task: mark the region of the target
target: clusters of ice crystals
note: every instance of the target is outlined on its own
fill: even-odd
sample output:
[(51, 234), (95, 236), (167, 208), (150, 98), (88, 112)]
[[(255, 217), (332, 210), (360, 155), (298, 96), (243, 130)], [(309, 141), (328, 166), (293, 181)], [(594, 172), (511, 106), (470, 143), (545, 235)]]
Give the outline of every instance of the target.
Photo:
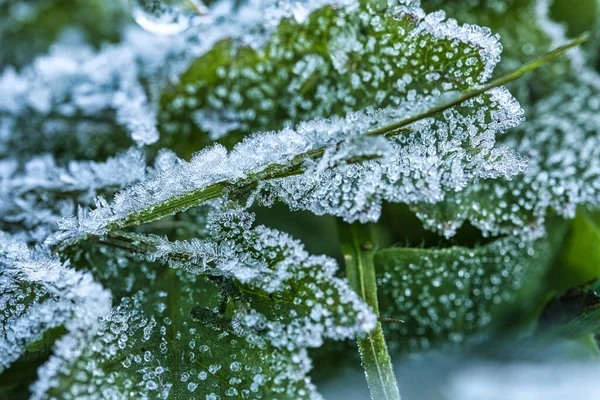
[(392, 346), (405, 346), (413, 351), (449, 343), (460, 343), (474, 333), (483, 334), (490, 326), (494, 317), (502, 316), (502, 308), (520, 299), (522, 307), (527, 307), (527, 299), (536, 289), (531, 282), (539, 282), (553, 258), (553, 242), (542, 238), (535, 243), (523, 242), (520, 237), (510, 236), (477, 248), (454, 247), (442, 249), (390, 248), (376, 254), (376, 264), (382, 268), (378, 274), (378, 287), (383, 317), (403, 319), (405, 323), (385, 324), (389, 332), (387, 337), (400, 339), (390, 341)]
[(0, 371), (5, 370), (14, 361), (27, 351), (27, 347), (41, 340), (45, 332), (54, 328), (64, 327), (70, 335), (80, 335), (87, 331), (93, 331), (100, 317), (110, 311), (110, 294), (91, 278), (91, 274), (77, 271), (65, 265), (42, 249), (30, 250), (26, 244), (15, 239), (4, 232), (0, 232)]
[[(268, 0), (255, 0), (242, 5), (236, 12), (232, 12), (233, 2), (222, 1), (213, 11), (213, 21), (185, 34), (166, 37), (152, 35), (135, 28), (126, 28), (121, 43), (105, 46), (97, 52), (87, 45), (55, 44), (48, 55), (41, 55), (30, 65), (18, 72), (8, 66), (0, 75), (0, 92), (4, 94), (0, 100), (0, 153), (4, 155), (23, 143), (24, 138), (44, 138), (48, 142), (73, 140), (82, 153), (94, 157), (98, 148), (107, 147), (106, 137), (114, 138), (115, 124), (123, 126), (137, 145), (141, 146), (155, 143), (159, 138), (156, 113), (160, 92), (178, 77), (180, 73), (194, 58), (210, 49), (215, 42), (228, 37), (244, 37), (251, 42), (259, 42), (264, 33), (249, 34), (268, 17), (270, 21), (286, 16), (287, 12), (278, 12), (279, 6)], [(287, 9), (291, 5), (284, 1), (281, 6)]]
[[(115, 120), (129, 130), (133, 139), (140, 145), (155, 143), (158, 138), (155, 113), (140, 80), (143, 75), (155, 72), (144, 70), (156, 64), (139, 58), (143, 53), (135, 48), (143, 45), (139, 41), (143, 39), (138, 32), (130, 32), (123, 43), (107, 47), (98, 53), (85, 46), (78, 47), (54, 45), (50, 54), (38, 57), (34, 63), (18, 73), (8, 67), (0, 77), (0, 90), (5, 94), (0, 101), (0, 116), (4, 153), (7, 145), (34, 132), (50, 140), (58, 134), (69, 134), (84, 142), (88, 133), (97, 130), (107, 135), (112, 127), (110, 122)], [(148, 40), (144, 42), (144, 46), (155, 46), (155, 56), (166, 58), (165, 50), (168, 46)], [(13, 137), (6, 137), (8, 130), (14, 130)]]
[[(253, 131), (275, 129), (320, 117), (343, 116), (350, 112), (372, 107), (377, 108), (394, 107), (429, 96), (436, 96), (452, 90), (464, 90), (487, 80), (499, 59), (502, 48), (498, 37), (485, 28), (472, 25), (459, 26), (455, 20), (447, 19), (442, 11), (426, 15), (417, 5), (392, 2), (388, 5), (363, 3), (356, 7), (322, 8), (300, 22), (293, 20), (284, 21), (263, 47), (256, 50), (243, 48), (236, 42), (215, 48), (207, 58), (201, 58), (188, 70), (176, 92), (167, 94), (163, 118), (165, 130), (187, 135), (206, 134), (214, 141), (232, 132), (245, 134)], [(214, 71), (206, 69), (207, 63), (216, 64)], [(237, 53), (244, 54), (238, 58), (231, 55)]]
[(586, 205), (597, 209), (600, 205), (600, 161), (598, 127), (600, 123), (597, 112), (600, 108), (600, 78), (596, 72), (586, 68), (578, 69), (578, 74), (532, 106), (526, 122), (505, 140), (506, 144), (527, 157), (529, 166), (523, 172), (510, 181), (502, 180), (481, 181), (461, 193), (448, 195), (447, 208), (420, 204), (415, 208), (427, 225), (450, 236), (467, 220), (489, 235), (506, 234), (522, 234), (533, 238), (542, 235), (547, 214), (552, 211), (566, 218), (574, 217), (578, 205)]
[[(103, 234), (111, 224), (117, 225), (137, 213), (152, 210), (156, 207), (205, 190), (213, 185), (232, 185), (273, 165), (287, 165), (297, 156), (316, 149), (329, 149), (332, 159), (336, 159), (336, 154), (343, 159), (357, 155), (368, 155), (383, 156), (387, 153), (387, 141), (381, 137), (363, 137), (364, 129), (367, 125), (355, 125), (364, 114), (352, 114), (346, 119), (336, 118), (329, 120), (321, 119), (301, 124), (295, 129), (287, 128), (279, 132), (266, 132), (253, 135), (237, 145), (229, 153), (222, 145), (214, 145), (195, 154), (189, 162), (177, 158), (171, 153), (164, 153), (163, 162), (168, 166), (164, 169), (159, 169), (152, 178), (133, 185), (119, 192), (110, 204), (98, 204), (98, 208), (90, 212), (81, 212), (78, 217), (65, 220), (61, 223), (63, 231), (62, 239), (88, 234)], [(369, 119), (372, 129), (393, 121), (389, 115), (398, 116), (396, 112), (390, 110), (378, 114)]]
[[(123, 300), (103, 321), (97, 333), (87, 338), (87, 342), (63, 339), (57, 346), (58, 351), (40, 370), (40, 379), (33, 386), (33, 399), (56, 397), (68, 399), (119, 399), (132, 396), (139, 398), (197, 398), (216, 399), (224, 396), (244, 398), (275, 398), (321, 399), (307, 375), (312, 363), (303, 349), (294, 352), (274, 348), (265, 342), (257, 343), (235, 333), (227, 324), (227, 320), (214, 314), (214, 320), (197, 321), (189, 317), (196, 312), (189, 305), (199, 301), (200, 292), (189, 286), (177, 293), (169, 293), (147, 289)], [(185, 305), (180, 309), (173, 309), (166, 304), (170, 295), (180, 297), (176, 304)], [(181, 278), (180, 284), (185, 282), (185, 278)]]
[(70, 161), (64, 166), (58, 165), (53, 157), (48, 154), (33, 157), (21, 165), (17, 159), (7, 159), (0, 161), (0, 222), (14, 231), (17, 226), (29, 230), (30, 238), (41, 243), (50, 233), (55, 231), (59, 221), (75, 212), (76, 205), (92, 205), (99, 193), (111, 193), (134, 182), (147, 178), (144, 155), (138, 149), (131, 149), (126, 152), (101, 162), (85, 161)]
[[(379, 220), (382, 201), (410, 203), (422, 202), (436, 203), (444, 199), (446, 193), (464, 190), (469, 184), (481, 179), (504, 177), (509, 179), (523, 170), (526, 165), (525, 160), (507, 147), (495, 147), (496, 134), (518, 125), (522, 120), (522, 110), (519, 105), (505, 89), (496, 89), (487, 96), (467, 102), (460, 108), (445, 111), (442, 116), (423, 120), (411, 125), (412, 133), (402, 135), (388, 141), (387, 146), (392, 155), (383, 160), (376, 160), (355, 164), (316, 169), (300, 176), (284, 178), (265, 183), (263, 201), (270, 202), (274, 196), (295, 209), (307, 209), (317, 214), (327, 214), (339, 216), (350, 222), (357, 221), (365, 222)], [(372, 117), (368, 115), (355, 122), (359, 126), (363, 123), (366, 131)]]
[[(268, 203), (277, 198), (296, 208), (308, 209), (319, 214), (327, 213), (340, 216), (349, 221), (377, 221), (382, 200), (409, 202), (423, 201), (434, 202), (442, 200), (445, 192), (459, 190), (473, 180), (500, 176), (511, 177), (524, 167), (524, 161), (508, 148), (494, 148), (496, 134), (521, 123), (522, 111), (518, 104), (505, 89), (496, 89), (489, 94), (469, 101), (459, 108), (446, 111), (441, 118), (418, 121), (410, 127), (411, 133), (390, 139), (379, 136), (365, 136), (365, 132), (385, 126), (411, 116), (432, 105), (432, 101), (416, 101), (397, 108), (350, 113), (345, 118), (319, 119), (277, 132), (256, 133), (237, 145), (228, 153), (223, 146), (216, 145), (199, 152), (188, 163), (182, 160), (172, 161), (173, 168), (161, 171), (153, 178), (134, 185), (118, 193), (111, 204), (99, 204), (98, 208), (62, 222), (62, 232), (56, 240), (76, 239), (86, 234), (103, 234), (109, 227), (122, 225), (137, 214), (151, 212), (156, 208), (197, 196), (195, 203), (179, 208), (175, 212), (198, 204), (203, 198), (197, 194), (216, 188), (232, 187), (246, 179), (257, 179), (262, 201)], [(260, 181), (267, 166), (291, 164), (298, 155), (325, 148), (324, 156), (316, 162), (307, 162), (304, 167), (307, 171), (302, 176)], [(378, 159), (354, 164), (346, 162), (358, 157)], [(346, 184), (339, 185), (345, 178)]]
[[(411, 33), (411, 36), (416, 37), (424, 33), (430, 34), (439, 40), (444, 39), (467, 43), (471, 46), (479, 50), (479, 56), (483, 63), (484, 67), (482, 72), (476, 79), (470, 78), (466, 79), (467, 84), (473, 85), (479, 82), (483, 82), (490, 78), (494, 68), (501, 58), (502, 47), (499, 35), (493, 34), (489, 28), (475, 25), (459, 25), (457, 21), (453, 19), (446, 20), (446, 14), (442, 11), (438, 11), (426, 15)], [(465, 66), (473, 66), (477, 61), (468, 58), (463, 61)], [(467, 68), (465, 72), (467, 74), (471, 71)], [(459, 68), (464, 65), (456, 63)], [(464, 51), (465, 55), (470, 52)]]
[(162, 239), (156, 239), (156, 251), (148, 255), (153, 259), (157, 258), (169, 263), (173, 267), (180, 267), (197, 274), (207, 274), (233, 278), (241, 288), (242, 293), (260, 293), (271, 298), (275, 303), (262, 304), (260, 298), (248, 297), (250, 310), (243, 306), (237, 311), (233, 322), (240, 335), (260, 326), (261, 336), (266, 330), (270, 343), (278, 348), (319, 347), (325, 338), (338, 340), (350, 338), (367, 332), (374, 328), (376, 321), (375, 316), (365, 303), (352, 291), (344, 280), (336, 277), (337, 265), (333, 259), (323, 256), (313, 256), (308, 254), (300, 242), (281, 232), (262, 226), (251, 228), (254, 215), (238, 210), (231, 210), (223, 212), (213, 212), (209, 218), (210, 239), (172, 242)]

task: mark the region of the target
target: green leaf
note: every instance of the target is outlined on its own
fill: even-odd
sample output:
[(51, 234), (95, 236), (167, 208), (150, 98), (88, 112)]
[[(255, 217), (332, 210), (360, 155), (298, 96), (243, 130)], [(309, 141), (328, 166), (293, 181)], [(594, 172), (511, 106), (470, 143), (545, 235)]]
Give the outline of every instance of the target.
[(498, 239), (486, 245), (474, 248), (454, 247), (439, 249), (393, 248), (378, 251), (375, 255), (375, 262), (378, 272), (378, 281), (381, 316), (401, 320), (405, 323), (394, 322), (386, 323), (386, 335), (393, 350), (404, 349), (414, 350), (463, 341), (471, 335), (488, 331), (501, 324), (502, 319), (517, 306), (521, 313), (530, 314), (544, 292), (543, 277), (549, 266), (553, 263), (556, 251), (564, 232), (564, 223), (557, 223), (552, 236), (529, 244), (516, 237), (509, 237)]
[(420, 9), (412, 8), (382, 10), (366, 2), (354, 9), (325, 7), (314, 12), (303, 23), (292, 19), (284, 19), (264, 47), (256, 49), (234, 40), (226, 40), (196, 61), (182, 77), (179, 86), (166, 91), (162, 99), (162, 124), (166, 132), (177, 133), (177, 141), (181, 141), (181, 135), (189, 136), (194, 144), (187, 149), (197, 150), (206, 141), (205, 135), (214, 140), (223, 138), (230, 133), (235, 133), (228, 143), (235, 142), (238, 136), (261, 130), (274, 130), (318, 117), (330, 117), (370, 107), (377, 108), (393, 106), (425, 96), (436, 95), (455, 90), (463, 91), (488, 79), (501, 51), (496, 38), (489, 31), (475, 27), (461, 27), (446, 21), (438, 14), (425, 17)]
[(66, 332), (76, 332), (92, 328), (98, 317), (109, 310), (109, 295), (102, 287), (93, 281), (90, 274), (82, 273), (70, 268), (41, 249), (31, 251), (25, 244), (2, 232), (0, 236), (0, 281), (2, 289), (0, 296), (0, 372), (4, 371), (15, 361), (27, 353), (40, 353), (47, 354), (57, 338)]
[[(36, 384), (35, 391), (40, 397), (48, 391), (75, 399), (81, 389), (92, 393), (108, 393), (120, 396), (123, 389), (137, 397), (165, 397), (210, 396), (252, 398), (319, 398), (307, 375), (312, 365), (305, 349), (322, 346), (324, 339), (345, 339), (364, 334), (375, 326), (376, 320), (371, 310), (350, 288), (344, 280), (335, 276), (337, 265), (330, 257), (308, 255), (299, 242), (278, 231), (259, 226), (252, 228), (253, 215), (238, 210), (216, 209), (208, 215), (206, 237), (187, 241), (171, 241), (157, 236), (116, 232), (93, 243), (85, 243), (73, 254), (78, 266), (90, 270), (99, 281), (110, 287), (120, 303), (94, 338), (64, 339), (72, 346), (67, 354), (81, 354), (71, 359), (57, 354), (41, 369), (49, 379)], [(140, 257), (167, 263), (168, 267), (142, 261)], [(103, 377), (91, 380), (91, 375)]]
[(564, 290), (572, 286), (584, 283), (594, 279), (600, 278), (600, 227), (597, 215), (590, 212), (581, 207), (570, 225), (570, 231), (565, 243), (563, 251), (561, 255), (561, 262), (557, 267), (552, 270), (549, 278), (556, 290)]
[[(496, 70), (502, 74), (516, 68), (533, 57), (539, 57), (556, 45), (556, 38), (560, 30), (548, 17), (549, 10), (542, 2), (535, 0), (499, 0), (495, 1), (477, 0), (466, 1), (454, 0), (422, 0), (424, 10), (431, 11), (441, 9), (462, 23), (475, 24), (488, 27), (494, 32), (500, 35), (503, 47), (502, 58)], [(519, 100), (524, 101), (541, 93), (547, 92), (568, 67), (568, 60), (559, 60), (511, 86)]]
[(374, 328), (376, 321), (371, 309), (351, 290), (346, 281), (335, 276), (338, 268), (337, 263), (329, 257), (309, 255), (300, 242), (279, 231), (262, 226), (252, 227), (254, 215), (234, 209), (222, 212), (218, 211), (209, 214), (208, 223), (210, 234), (207, 238), (172, 242), (156, 236), (115, 233), (100, 242), (122, 247), (129, 247), (129, 251), (143, 255), (151, 260), (158, 260), (174, 268), (181, 268), (194, 274), (210, 276), (220, 287), (225, 297), (224, 301), (231, 301), (235, 307), (232, 318), (240, 327), (260, 325), (272, 342), (279, 347), (319, 347), (325, 339), (341, 340), (364, 334)]
[(445, 200), (438, 204), (419, 204), (412, 207), (427, 226), (450, 237), (466, 220), (480, 229), (487, 235), (518, 234), (535, 237), (542, 234), (547, 217), (556, 214), (566, 218), (574, 218), (578, 207), (583, 206), (598, 208), (598, 188), (600, 184), (600, 169), (596, 168), (600, 154), (600, 143), (598, 105), (600, 101), (600, 74), (588, 68), (578, 70), (573, 68), (568, 78), (562, 80), (560, 88), (550, 93), (532, 106), (525, 122), (505, 136), (502, 142), (522, 154), (529, 154), (527, 170), (512, 179), (496, 179), (482, 180), (460, 192), (449, 193)]
[(294, 351), (272, 347), (258, 331), (251, 332), (233, 329), (230, 319), (207, 307), (216, 296), (215, 290), (193, 276), (171, 270), (155, 281), (156, 285), (123, 300), (104, 321), (103, 326), (93, 337), (78, 341), (72, 339), (61, 344), (62, 351), (41, 368), (41, 379), (33, 386), (34, 398), (53, 396), (68, 399), (76, 399), (83, 395), (109, 397), (190, 398), (198, 396), (209, 399), (227, 397), (248, 398), (310, 399), (319, 397), (306, 374), (310, 368), (310, 362), (304, 350)]
[(32, 5), (27, 4), (25, 9), (17, 7), (15, 3), (6, 1), (0, 4), (0, 48), (4, 49), (0, 55), (0, 66), (11, 65), (21, 67), (27, 64), (39, 53), (45, 53), (64, 31), (75, 26), (85, 38), (94, 45), (98, 46), (108, 41), (116, 41), (120, 39), (122, 27), (128, 22), (127, 8), (118, 2), (106, 2), (99, 0), (78, 1), (66, 0), (41, 0)]

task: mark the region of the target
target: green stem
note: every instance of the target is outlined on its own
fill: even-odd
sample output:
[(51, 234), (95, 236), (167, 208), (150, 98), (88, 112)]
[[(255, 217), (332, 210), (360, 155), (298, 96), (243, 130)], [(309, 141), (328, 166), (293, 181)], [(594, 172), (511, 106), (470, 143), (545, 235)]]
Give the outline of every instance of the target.
[[(372, 239), (369, 225), (353, 224), (347, 224), (340, 221), (338, 227), (346, 267), (347, 277), (351, 286), (373, 309), (375, 313), (379, 316), (376, 278), (373, 257), (374, 243)], [(401, 398), (392, 364), (383, 333), (381, 323), (378, 321), (376, 328), (365, 337), (357, 339), (360, 353), (372, 400), (397, 400)]]
[(574, 40), (549, 52), (543, 56), (537, 59), (527, 63), (515, 70), (485, 85), (461, 95), (450, 101), (398, 122), (366, 133), (367, 136), (375, 136), (384, 134), (402, 129), (415, 122), (433, 116), (450, 108), (457, 106), (492, 89), (503, 86), (511, 82), (516, 80), (529, 73), (554, 60), (565, 53), (569, 50), (582, 44), (590, 38), (590, 33), (584, 33)]

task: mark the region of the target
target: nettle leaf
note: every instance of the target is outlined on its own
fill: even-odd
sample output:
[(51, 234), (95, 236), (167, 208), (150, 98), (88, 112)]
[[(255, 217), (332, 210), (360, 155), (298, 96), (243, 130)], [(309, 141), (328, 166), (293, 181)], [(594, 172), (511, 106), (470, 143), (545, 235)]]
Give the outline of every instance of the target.
[(110, 310), (110, 294), (93, 280), (90, 274), (76, 271), (68, 267), (52, 256), (45, 249), (30, 250), (26, 244), (5, 233), (0, 233), (0, 373), (8, 368), (14, 361), (27, 352), (48, 351), (57, 335), (66, 332), (77, 334), (89, 330), (93, 331), (98, 318)]
[(566, 223), (558, 221), (552, 236), (528, 244), (518, 237), (508, 237), (495, 240), (488, 244), (476, 248), (454, 247), (438, 249), (400, 248), (383, 249), (375, 254), (375, 264), (378, 271), (378, 286), (381, 315), (386, 318), (401, 319), (404, 323), (392, 322), (384, 325), (392, 348), (415, 350), (460, 342), (475, 334), (483, 334), (496, 326), (517, 302), (521, 310), (531, 308), (543, 293), (544, 275), (554, 261), (559, 244), (564, 236)]
[(579, 74), (562, 83), (561, 87), (536, 103), (532, 108), (526, 122), (514, 131), (504, 142), (528, 157), (528, 166), (522, 174), (509, 181), (504, 179), (480, 181), (460, 193), (450, 194), (442, 206), (423, 204), (414, 207), (418, 215), (430, 227), (450, 236), (467, 220), (489, 235), (525, 233), (534, 237), (542, 234), (546, 216), (550, 213), (556, 213), (566, 218), (573, 218), (579, 205), (597, 208), (600, 203), (600, 164), (598, 125), (598, 110), (600, 106), (600, 75), (587, 68), (573, 70)]
[[(430, 11), (442, 8), (460, 22), (488, 27), (500, 36), (503, 47), (502, 58), (495, 70), (502, 74), (519, 67), (533, 57), (538, 57), (567, 40), (565, 27), (552, 18), (556, 16), (564, 17), (565, 13), (555, 14), (553, 10), (559, 1), (535, 0), (510, 0), (488, 1), (481, 0), (459, 1), (426, 0), (422, 1), (424, 10)], [(536, 74), (532, 74), (511, 84), (510, 88), (525, 108), (533, 101), (552, 90), (568, 68), (571, 61), (581, 62), (583, 56), (579, 50), (571, 51), (568, 56), (538, 70)], [(569, 10), (586, 10), (586, 13), (593, 13), (594, 7), (573, 7), (568, 3)]]
[[(556, 37), (562, 35), (562, 28), (549, 18), (550, 8), (550, 2), (543, 0), (510, 0), (488, 1), (482, 0), (466, 1), (422, 0), (424, 10), (431, 11), (441, 8), (461, 22), (486, 26), (499, 35), (503, 46), (502, 60), (497, 68), (505, 72), (517, 67), (532, 57), (539, 56), (548, 51), (555, 43)], [(557, 71), (564, 67), (560, 61), (556, 64), (550, 65), (545, 69), (553, 69)], [(539, 75), (534, 79), (540, 79)]]
[[(168, 263), (173, 267), (182, 267), (191, 272), (233, 279), (239, 293), (230, 293), (240, 305), (232, 320), (239, 330), (260, 328), (267, 332), (268, 340), (278, 347), (294, 348), (299, 347), (320, 347), (325, 339), (342, 340), (366, 333), (375, 327), (376, 319), (371, 309), (351, 290), (346, 281), (335, 276), (338, 268), (336, 261), (328, 257), (308, 255), (301, 243), (284, 233), (263, 226), (251, 227), (254, 216), (238, 210), (232, 210), (209, 217), (210, 239), (172, 242), (163, 239), (147, 238), (145, 244), (155, 247), (146, 254), (152, 259), (158, 259)], [(226, 285), (224, 291), (231, 290)]]
[(292, 351), (273, 347), (258, 336), (240, 335), (235, 332), (228, 318), (202, 306), (209, 305), (211, 297), (216, 299), (215, 290), (207, 290), (193, 275), (167, 273), (153, 282), (154, 286), (123, 300), (103, 321), (102, 327), (95, 336), (84, 341), (66, 340), (60, 343), (61, 353), (52, 356), (48, 363), (40, 368), (40, 378), (32, 387), (34, 399), (51, 397), (68, 399), (97, 398), (120, 399), (125, 397), (146, 398), (191, 398), (197, 396), (209, 399), (226, 397), (247, 398), (315, 399), (320, 397), (306, 375), (311, 365), (305, 350)]
[[(328, 257), (308, 255), (300, 243), (283, 233), (261, 226), (252, 229), (253, 215), (237, 210), (225, 210), (218, 206), (208, 214), (206, 237), (187, 241), (170, 241), (159, 236), (116, 232), (99, 239), (97, 244), (84, 243), (73, 255), (78, 265), (91, 271), (98, 280), (111, 288), (116, 298), (121, 298), (121, 305), (114, 309), (95, 339), (65, 341), (67, 348), (42, 367), (39, 380), (34, 387), (35, 396), (42, 398), (48, 394), (69, 398), (96, 397), (120, 398), (125, 392), (138, 397), (236, 396), (243, 398), (320, 398), (307, 376), (312, 364), (305, 349), (322, 346), (324, 339), (341, 340), (364, 334), (375, 326), (376, 318), (368, 306), (350, 289), (345, 280), (335, 277), (337, 263)], [(136, 254), (148, 259), (168, 264), (168, 268), (141, 260)], [(99, 243), (101, 252), (93, 250)]]
[(131, 149), (101, 162), (72, 160), (65, 166), (60, 165), (50, 154), (33, 157), (21, 166), (17, 159), (5, 159), (0, 162), (3, 172), (0, 176), (0, 223), (4, 229), (15, 231), (18, 227), (26, 230), (32, 241), (43, 242), (56, 228), (58, 222), (63, 218), (71, 215), (75, 212), (77, 203), (81, 206), (95, 204), (98, 195), (112, 195), (119, 189), (148, 177), (144, 156), (138, 149)]
[(473, 25), (460, 26), (452, 19), (447, 20), (443, 11), (427, 14), (410, 2), (400, 1), (398, 5), (388, 5), (383, 2), (362, 2), (356, 7), (325, 7), (312, 13), (306, 18), (284, 19), (264, 46), (257, 49), (239, 40), (227, 40), (218, 44), (208, 53), (196, 60), (182, 77), (179, 86), (165, 92), (162, 101), (162, 126), (166, 131), (189, 136), (202, 142), (202, 135), (208, 135), (211, 140), (221, 139), (232, 132), (243, 135), (259, 130), (277, 129), (315, 118), (339, 116), (368, 107), (379, 108), (392, 107), (427, 96), (436, 96), (454, 90), (462, 91), (486, 81), (499, 60), (502, 46), (489, 29)]
[(122, 301), (103, 322), (103, 327), (96, 336), (85, 343), (65, 342), (67, 358), (54, 356), (40, 371), (41, 379), (33, 385), (34, 398), (58, 397), (67, 399), (94, 398), (120, 399), (125, 397), (148, 398), (187, 398), (198, 396), (209, 399), (226, 397), (247, 398), (320, 398), (306, 375), (311, 365), (305, 350), (291, 351), (276, 348), (256, 336), (252, 338), (241, 336), (232, 329), (230, 320), (214, 311), (202, 308), (207, 299), (215, 295), (214, 291), (206, 290), (190, 274), (173, 274), (165, 281), (177, 287), (177, 293), (154, 287), (157, 292), (141, 292)]

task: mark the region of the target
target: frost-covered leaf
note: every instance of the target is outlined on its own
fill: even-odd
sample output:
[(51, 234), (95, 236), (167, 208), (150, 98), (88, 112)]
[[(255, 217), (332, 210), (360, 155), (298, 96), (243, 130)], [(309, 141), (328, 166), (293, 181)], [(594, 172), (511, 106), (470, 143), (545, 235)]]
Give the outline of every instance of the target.
[(447, 19), (443, 11), (426, 14), (417, 6), (409, 6), (405, 0), (388, 4), (381, 2), (360, 2), (359, 6), (325, 7), (307, 16), (303, 14), (282, 21), (265, 45), (257, 49), (237, 40), (224, 41), (196, 61), (182, 77), (179, 86), (166, 92), (163, 99), (163, 129), (191, 137), (196, 142), (204, 140), (201, 135), (207, 135), (213, 140), (222, 138), (231, 132), (245, 135), (258, 130), (279, 129), (318, 117), (343, 116), (350, 112), (372, 107), (376, 109), (396, 106), (430, 96), (436, 96), (454, 90), (463, 90), (487, 81), (499, 59), (502, 46), (489, 29), (473, 25), (459, 26), (455, 20)]
[[(422, 0), (424, 10), (431, 11), (441, 8), (462, 23), (475, 24), (488, 27), (500, 36), (503, 49), (502, 58), (495, 70), (501, 73), (505, 73), (518, 67), (532, 58), (537, 57), (566, 41), (566, 33), (564, 27), (552, 19), (552, 5), (557, 1), (539, 0), (449, 0)], [(514, 83), (510, 86), (519, 100), (525, 102), (522, 106), (527, 107), (527, 101), (531, 100), (553, 88), (568, 67), (570, 61), (581, 59), (581, 54), (576, 50), (570, 53), (569, 59), (561, 59)], [(575, 7), (569, 6), (570, 9), (585, 9), (585, 6)], [(588, 9), (586, 13), (593, 11)]]
[[(210, 23), (203, 24), (180, 35), (166, 36), (151, 35), (131, 26), (124, 26), (121, 42), (104, 46), (99, 51), (84, 43), (59, 42), (51, 48), (49, 54), (42, 55), (19, 71), (10, 66), (0, 71), (0, 92), (4, 95), (0, 99), (0, 155), (32, 155), (44, 149), (65, 157), (77, 157), (104, 158), (135, 143), (139, 146), (152, 144), (160, 140), (157, 126), (158, 98), (162, 89), (175, 81), (191, 61), (212, 48), (215, 43), (225, 38), (239, 38), (257, 45), (267, 38), (280, 19), (292, 14), (293, 5), (285, 1), (257, 0), (236, 5), (234, 1), (219, 2), (219, 7), (212, 9)], [(306, 6), (307, 13), (314, 6), (322, 5), (322, 1), (315, 1)], [(178, 143), (182, 137), (175, 137), (169, 144)], [(27, 11), (28, 6), (23, 6), (22, 11)]]
[(579, 75), (562, 83), (561, 87), (536, 103), (530, 111), (526, 122), (516, 129), (504, 140), (505, 144), (528, 157), (528, 166), (522, 174), (509, 181), (504, 179), (480, 181), (461, 192), (448, 195), (447, 200), (441, 205), (422, 204), (415, 207), (418, 215), (430, 227), (450, 236), (467, 220), (487, 234), (524, 234), (538, 236), (542, 233), (546, 216), (550, 213), (556, 213), (567, 218), (574, 218), (578, 205), (586, 205), (596, 209), (600, 204), (600, 150), (599, 142), (600, 76), (591, 69), (574, 70)]
[(208, 309), (202, 314), (198, 311), (215, 293), (184, 274), (163, 277), (163, 288), (157, 280), (154, 286), (123, 300), (103, 322), (102, 327), (95, 336), (85, 342), (64, 340), (60, 345), (63, 351), (40, 368), (40, 379), (33, 386), (33, 399), (52, 397), (68, 399), (121, 399), (126, 397), (145, 398), (248, 398), (315, 399), (320, 397), (306, 375), (311, 365), (305, 351), (291, 351), (276, 348), (258, 339), (254, 341), (235, 333), (228, 318)]
[(62, 328), (75, 336), (86, 330), (92, 331), (99, 318), (110, 311), (110, 294), (93, 280), (91, 274), (74, 271), (43, 250), (30, 250), (25, 244), (15, 240), (5, 233), (0, 233), (0, 372), (5, 370), (17, 359), (27, 351), (33, 351), (32, 346), (49, 348), (52, 343), (36, 344), (43, 339), (45, 333), (58, 328)]
[(308, 255), (301, 243), (284, 233), (261, 226), (251, 228), (253, 215), (235, 209), (209, 217), (210, 239), (172, 242), (162, 239), (148, 238), (141, 243), (155, 247), (146, 253), (152, 259), (156, 258), (168, 263), (173, 267), (182, 268), (195, 274), (205, 274), (232, 279), (240, 292), (232, 294), (236, 301), (241, 302), (241, 309), (235, 312), (234, 323), (240, 331), (259, 327), (267, 332), (266, 336), (275, 346), (288, 348), (321, 346), (324, 339), (342, 340), (366, 333), (374, 328), (376, 321), (372, 310), (351, 290), (346, 281), (335, 276), (338, 266), (332, 258)]
[(543, 277), (554, 260), (558, 245), (564, 235), (564, 222), (556, 225), (552, 237), (540, 239), (533, 243), (524, 242), (518, 237), (508, 237), (496, 240), (486, 245), (474, 248), (454, 247), (443, 249), (396, 248), (381, 250), (375, 254), (375, 263), (378, 270), (378, 285), (381, 315), (388, 318), (401, 319), (404, 323), (391, 322), (386, 325), (391, 347), (414, 350), (442, 345), (449, 342), (457, 343), (463, 341), (470, 335), (483, 333), (498, 324), (504, 314), (516, 304), (524, 311), (532, 306), (531, 302), (543, 289)]
[[(49, 387), (58, 384), (57, 392), (68, 398), (80, 396), (82, 392), (101, 393), (110, 398), (120, 398), (119, 389), (123, 387), (141, 397), (203, 396), (231, 396), (291, 399), (319, 397), (307, 376), (311, 364), (305, 349), (322, 346), (324, 339), (342, 340), (366, 333), (376, 325), (375, 316), (343, 280), (334, 275), (337, 269), (335, 261), (324, 256), (309, 256), (299, 242), (281, 232), (261, 226), (252, 228), (253, 215), (238, 210), (222, 211), (218, 208), (210, 212), (205, 237), (184, 241), (171, 241), (157, 236), (117, 232), (97, 239), (102, 251), (92, 250), (99, 244), (83, 243), (74, 256), (78, 264), (91, 271), (98, 280), (113, 289), (113, 294), (124, 301), (107, 321), (98, 339), (70, 343), (71, 349), (64, 352), (77, 357), (57, 356), (41, 369), (43, 378), (34, 387), (41, 398)], [(137, 254), (168, 264), (169, 268), (140, 260)], [(103, 379), (87, 379), (92, 374)]]
[(458, 108), (447, 110), (439, 120), (430, 118), (415, 122), (408, 127), (408, 131), (388, 137), (381, 136), (387, 126), (409, 118), (432, 106), (433, 99), (405, 103), (397, 108), (351, 113), (344, 118), (318, 119), (276, 132), (257, 133), (247, 138), (228, 153), (223, 146), (216, 145), (195, 154), (190, 162), (177, 160), (170, 169), (118, 193), (111, 204), (99, 206), (96, 210), (79, 214), (78, 219), (65, 220), (55, 242), (80, 240), (87, 234), (99, 235), (112, 230), (162, 218), (225, 196), (240, 200), (242, 206), (250, 206), (258, 193), (263, 203), (270, 204), (276, 198), (295, 208), (307, 209), (318, 214), (326, 213), (342, 217), (348, 221), (373, 221), (379, 219), (381, 202), (385, 200), (411, 203), (416, 201), (435, 202), (443, 199), (446, 191), (459, 190), (475, 179), (502, 176), (510, 177), (524, 168), (524, 160), (509, 149), (494, 147), (496, 133), (518, 124), (523, 116), (519, 105), (505, 89), (493, 89), (489, 93), (467, 101)]
[(63, 218), (73, 214), (77, 206), (93, 205), (99, 195), (110, 196), (119, 189), (148, 176), (144, 156), (139, 150), (131, 149), (126, 152), (110, 158), (103, 162), (81, 161), (72, 160), (65, 166), (60, 166), (50, 154), (31, 158), (21, 166), (17, 159), (7, 159), (0, 161), (0, 222), (4, 229), (22, 234), (26, 232), (30, 240), (41, 242), (56, 230), (58, 222)]
[[(184, 40), (165, 48), (164, 44), (155, 39), (150, 40), (137, 30), (129, 30), (123, 43), (109, 46), (98, 52), (86, 46), (55, 46), (50, 54), (41, 56), (31, 65), (18, 72), (8, 67), (0, 76), (0, 90), (4, 95), (0, 101), (0, 153), (16, 152), (20, 154), (30, 154), (43, 148), (60, 154), (73, 153), (95, 158), (112, 154), (132, 144), (119, 124), (126, 127), (134, 141), (141, 145), (153, 143), (158, 139), (154, 111), (141, 80), (145, 76), (158, 75), (166, 66), (153, 60), (163, 59), (183, 46)], [(155, 47), (151, 58), (148, 52), (151, 46)], [(140, 47), (139, 42), (144, 41), (144, 47)]]

